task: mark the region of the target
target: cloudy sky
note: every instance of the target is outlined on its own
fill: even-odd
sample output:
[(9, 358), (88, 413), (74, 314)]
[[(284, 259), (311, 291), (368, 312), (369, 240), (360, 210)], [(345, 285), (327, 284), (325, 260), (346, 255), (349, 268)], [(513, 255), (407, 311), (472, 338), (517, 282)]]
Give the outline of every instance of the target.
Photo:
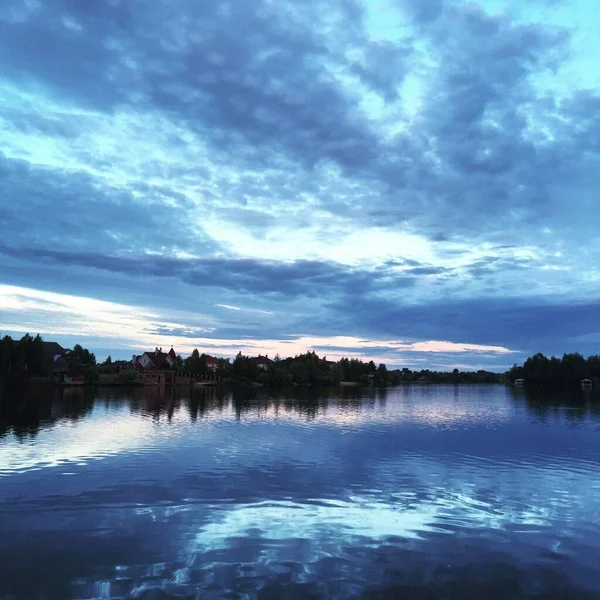
[(0, 6), (0, 320), (1, 334), (37, 333), (68, 346), (80, 341), (102, 356), (127, 357), (136, 349), (173, 346), (184, 355), (195, 347), (219, 356), (237, 352), (291, 355), (309, 348), (333, 358), (352, 355), (384, 361), (389, 365), (502, 369), (536, 351), (598, 353), (600, 346), (600, 5), (597, 0), (151, 0), (3, 0)]

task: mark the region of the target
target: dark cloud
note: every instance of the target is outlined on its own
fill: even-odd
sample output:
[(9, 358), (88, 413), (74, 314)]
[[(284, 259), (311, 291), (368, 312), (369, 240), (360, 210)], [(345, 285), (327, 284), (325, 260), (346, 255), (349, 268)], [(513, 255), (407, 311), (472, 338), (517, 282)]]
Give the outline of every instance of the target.
[(210, 331), (205, 328), (183, 327), (172, 327), (161, 325), (152, 325), (147, 328), (147, 333), (170, 337), (171, 336), (193, 339), (207, 335)]
[[(155, 2), (150, 6), (142, 1), (84, 4), (65, 0), (30, 10), (28, 18), (6, 27), (4, 51), (0, 58), (12, 71), (8, 72), (17, 81), (41, 80), (68, 97), (110, 111), (127, 102), (159, 108), (233, 152), (243, 152), (239, 143), (278, 146), (309, 166), (321, 158), (329, 158), (352, 170), (375, 158), (377, 138), (363, 116), (353, 108), (354, 100), (342, 90), (326, 66), (329, 60), (344, 70), (357, 74), (363, 82), (386, 96), (394, 96), (406, 50), (369, 42), (363, 29), (361, 12), (352, 0), (325, 2), (313, 0), (302, 5), (243, 1), (227, 3)], [(344, 55), (358, 45), (363, 57), (353, 63)], [(333, 36), (327, 18), (337, 20)], [(380, 64), (384, 59), (393, 76)]]
[(583, 345), (575, 338), (591, 332), (600, 332), (600, 301), (558, 303), (542, 298), (487, 298), (435, 301), (411, 306), (383, 299), (363, 298), (351, 303), (345, 301), (332, 307), (335, 314), (346, 315), (345, 324), (353, 330), (367, 332), (375, 337), (419, 339), (429, 339), (486, 345), (499, 345), (528, 354), (540, 351), (562, 354), (563, 352), (580, 350), (589, 354), (598, 352), (592, 343)]
[(23, 160), (9, 160), (0, 153), (0, 196), (4, 204), (0, 210), (0, 224), (3, 229), (3, 240), (5, 244), (15, 241), (47, 246), (49, 251), (54, 247), (70, 247), (75, 257), (78, 251), (89, 252), (101, 248), (131, 252), (136, 255), (150, 249), (175, 247), (200, 252), (217, 249), (218, 245), (207, 237), (203, 239), (193, 228), (187, 214), (180, 209), (188, 207), (177, 193), (169, 194), (169, 198), (178, 208), (166, 204), (157, 189), (141, 184), (135, 189), (125, 189), (102, 183), (81, 172), (67, 172), (49, 168), (36, 167)]
[(268, 260), (221, 258), (183, 259), (163, 256), (139, 255), (127, 257), (79, 251), (56, 250), (40, 247), (12, 247), (0, 244), (0, 254), (27, 263), (47, 264), (70, 269), (80, 267), (96, 269), (122, 275), (146, 278), (173, 278), (196, 287), (219, 287), (241, 293), (268, 294), (287, 297), (326, 297), (330, 295), (362, 295), (373, 289), (390, 286), (409, 286), (416, 281), (416, 276), (422, 274), (417, 267), (415, 276), (405, 275), (398, 277), (382, 269), (371, 271), (346, 266), (331, 262), (300, 260), (288, 263)]
[(489, 257), (484, 260), (479, 260), (471, 263), (463, 270), (467, 274), (477, 278), (491, 276), (495, 273), (504, 273), (516, 271), (526, 271), (537, 261), (530, 259), (521, 259), (513, 257), (508, 257), (496, 256), (494, 257)]
[[(423, 36), (432, 43), (439, 60), (435, 79), (419, 123), (421, 133), (436, 142), (431, 150), (438, 164), (427, 184), (411, 177), (410, 185), (427, 197), (429, 212), (425, 218), (420, 218), (424, 225), (445, 222), (452, 232), (469, 230), (479, 236), (484, 228), (488, 230), (511, 226), (521, 229), (523, 224), (515, 220), (513, 213), (519, 212), (523, 222), (548, 222), (555, 208), (552, 196), (547, 190), (552, 171), (550, 163), (569, 154), (572, 140), (566, 137), (552, 146), (552, 151), (539, 147), (529, 133), (530, 122), (526, 115), (538, 102), (538, 94), (531, 79), (532, 75), (556, 65), (565, 51), (569, 38), (566, 32), (535, 25), (518, 25), (505, 16), (492, 16), (473, 4), (446, 3), (443, 15), (423, 29)], [(411, 3), (414, 9), (418, 4), (430, 17), (442, 3)]]
[[(13, 69), (12, 78), (42, 80), (70, 98), (97, 105), (108, 112), (128, 103), (138, 110), (158, 110), (192, 129), (236, 160), (271, 166), (280, 152), (310, 168), (324, 160), (338, 163), (345, 175), (372, 183), (378, 189), (379, 201), (358, 212), (359, 219), (371, 218), (375, 224), (414, 222), (436, 240), (446, 240), (462, 231), (483, 237), (508, 225), (521, 231), (535, 221), (549, 223), (559, 208), (551, 188), (557, 165), (564, 171), (584, 137), (589, 147), (597, 149), (597, 120), (590, 116), (599, 99), (589, 92), (558, 108), (537, 93), (530, 76), (546, 69), (556, 69), (566, 55), (569, 39), (567, 31), (538, 25), (519, 25), (505, 15), (490, 15), (473, 3), (403, 0), (396, 5), (423, 26), (418, 33), (430, 45), (437, 64), (428, 74), (427, 102), (411, 128), (392, 137), (384, 134), (387, 124), (371, 118), (358, 105), (359, 96), (340, 85), (331, 70), (357, 78), (390, 104), (415, 59), (410, 41), (373, 42), (366, 31), (363, 14), (355, 1), (343, 0), (327, 3), (316, 0), (303, 4), (240, 1), (233, 3), (154, 2), (151, 7), (140, 1), (129, 2), (81, 3), (64, 0), (25, 11), (26, 17), (7, 25), (3, 61)], [(552, 121), (553, 142), (542, 146), (531, 134), (527, 114), (537, 107), (542, 114), (559, 112), (564, 118)], [(328, 196), (321, 199), (326, 210), (340, 210), (340, 202)], [(563, 123), (576, 119), (583, 125), (575, 132)], [(407, 123), (400, 103), (394, 123)], [(356, 196), (347, 200), (356, 208)], [(22, 6), (13, 1), (13, 11)], [(38, 127), (57, 128), (47, 123)]]

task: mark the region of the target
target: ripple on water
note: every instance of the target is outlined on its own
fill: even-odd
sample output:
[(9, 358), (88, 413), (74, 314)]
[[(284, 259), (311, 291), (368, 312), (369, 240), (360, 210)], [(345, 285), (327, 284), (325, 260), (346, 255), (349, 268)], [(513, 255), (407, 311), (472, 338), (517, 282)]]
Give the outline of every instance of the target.
[(479, 598), (521, 600), (532, 596), (586, 598), (578, 589), (600, 589), (597, 571), (600, 554), (598, 455), (600, 446), (592, 417), (580, 414), (576, 431), (563, 418), (533, 419), (524, 399), (515, 399), (503, 388), (404, 388), (376, 397), (326, 398), (305, 405), (293, 398), (241, 403), (230, 398), (201, 401), (161, 401), (142, 413), (127, 400), (96, 407), (75, 423), (42, 427), (35, 437), (20, 440), (10, 435), (0, 439), (0, 499), (4, 519), (0, 519), (0, 594), (22, 576), (21, 588), (8, 589), (9, 597), (66, 597), (48, 590), (52, 581), (69, 581), (73, 598), (295, 598)]

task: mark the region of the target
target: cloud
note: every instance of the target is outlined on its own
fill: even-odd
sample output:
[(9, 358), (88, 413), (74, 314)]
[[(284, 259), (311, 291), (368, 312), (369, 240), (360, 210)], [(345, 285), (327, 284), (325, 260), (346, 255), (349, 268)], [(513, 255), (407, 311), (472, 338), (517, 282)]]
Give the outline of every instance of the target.
[[(291, 331), (381, 339), (435, 340), (515, 349), (568, 347), (600, 330), (586, 306), (594, 307), (598, 297), (600, 242), (597, 235), (597, 207), (600, 97), (593, 62), (597, 45), (585, 3), (574, 0), (564, 3), (498, 1), (393, 0), (376, 9), (357, 0), (199, 3), (188, 0), (85, 3), (65, 0), (48, 3), (8, 0), (0, 7), (1, 47), (0, 175), (1, 281), (7, 284), (187, 314), (200, 304), (208, 321), (220, 323), (232, 339), (245, 335), (281, 340)], [(215, 323), (155, 323), (155, 332), (193, 334)], [(563, 319), (550, 329), (542, 319)]]
[(65, 267), (80, 266), (126, 275), (178, 278), (189, 284), (207, 287), (221, 287), (241, 292), (264, 293), (268, 294), (313, 296), (326, 290), (332, 292), (366, 287), (370, 281), (369, 274), (340, 266), (317, 261), (298, 261), (291, 263), (260, 261), (253, 259), (223, 259), (219, 258), (185, 259), (156, 255), (134, 256), (129, 258), (92, 253), (32, 248), (12, 248), (0, 245), (0, 253), (22, 260), (38, 261), (61, 265)]
[[(511, 354), (511, 350), (503, 347), (436, 341), (417, 342), (380, 338), (376, 340), (336, 335), (329, 336), (294, 333), (279, 337), (235, 337), (227, 333), (227, 324), (207, 316), (181, 312), (176, 313), (139, 308), (118, 303), (105, 302), (83, 297), (44, 292), (9, 286), (0, 286), (0, 330), (7, 332), (30, 330), (49, 335), (73, 346), (73, 340), (101, 338), (116, 348), (129, 347), (139, 349), (170, 345), (174, 346), (177, 352), (190, 353), (196, 346), (231, 358), (239, 351), (251, 355), (280, 353), (283, 357), (313, 350), (332, 359), (355, 357), (387, 363), (391, 366), (413, 364), (411, 354), (419, 355), (440, 354), (447, 358), (454, 354), (470, 355), (485, 354), (496, 357)], [(267, 325), (270, 315), (264, 313)], [(128, 356), (122, 350), (121, 355)]]
[(578, 350), (590, 354), (598, 352), (592, 343), (586, 343), (578, 337), (587, 333), (600, 331), (599, 301), (558, 302), (543, 298), (490, 298), (467, 299), (456, 301), (440, 301), (410, 306), (379, 299), (366, 300), (354, 306), (354, 311), (344, 304), (334, 307), (334, 312), (350, 315), (345, 325), (350, 329), (368, 331), (373, 335), (404, 336), (415, 339), (431, 339), (436, 336), (442, 339), (457, 341), (464, 337), (474, 344), (487, 345), (497, 343), (500, 339), (503, 346), (528, 355), (541, 351), (559, 354)]

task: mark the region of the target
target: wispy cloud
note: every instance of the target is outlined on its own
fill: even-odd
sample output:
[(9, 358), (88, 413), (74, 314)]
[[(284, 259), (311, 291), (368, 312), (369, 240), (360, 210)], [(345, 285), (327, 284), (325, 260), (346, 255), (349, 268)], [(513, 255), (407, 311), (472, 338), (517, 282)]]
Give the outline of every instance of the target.
[(38, 331), (68, 343), (79, 338), (102, 339), (104, 344), (112, 344), (114, 348), (139, 348), (172, 345), (180, 352), (189, 352), (198, 347), (230, 358), (240, 351), (249, 354), (266, 354), (288, 356), (311, 351), (337, 359), (345, 356), (354, 357), (397, 365), (408, 360), (408, 353), (437, 353), (446, 354), (484, 353), (499, 356), (513, 352), (503, 347), (432, 341), (418, 342), (382, 339), (376, 340), (347, 336), (313, 336), (305, 334), (289, 334), (282, 338), (249, 339), (245, 337), (222, 337), (223, 323), (193, 314), (157, 312), (117, 303), (98, 301), (93, 299), (0, 285), (0, 330), (7, 332)]

